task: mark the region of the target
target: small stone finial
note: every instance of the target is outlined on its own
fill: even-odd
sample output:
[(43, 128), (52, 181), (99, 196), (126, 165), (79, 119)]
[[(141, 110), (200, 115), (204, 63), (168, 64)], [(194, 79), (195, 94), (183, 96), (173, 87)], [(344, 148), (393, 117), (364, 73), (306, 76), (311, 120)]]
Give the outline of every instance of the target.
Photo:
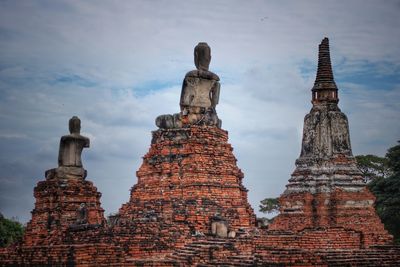
[(209, 70), (209, 67), (211, 59), (211, 49), (206, 42), (199, 42), (197, 46), (195, 47), (194, 52), (194, 59), (195, 65), (198, 70), (207, 71)]
[(338, 96), (337, 92), (338, 90), (334, 79), (331, 62), (330, 56), (329, 43), (329, 39), (325, 37), (319, 46), (318, 62), (317, 73), (313, 88), (312, 89), (313, 94), (312, 97), (312, 103), (315, 104), (329, 102), (334, 103), (338, 103)]

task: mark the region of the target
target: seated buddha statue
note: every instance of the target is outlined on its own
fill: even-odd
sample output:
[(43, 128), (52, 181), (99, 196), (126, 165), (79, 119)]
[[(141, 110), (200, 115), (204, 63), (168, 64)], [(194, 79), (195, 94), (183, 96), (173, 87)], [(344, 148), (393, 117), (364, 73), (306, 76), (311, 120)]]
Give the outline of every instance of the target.
[(194, 61), (196, 69), (187, 73), (184, 79), (181, 92), (180, 101), (180, 107), (181, 111), (179, 114), (169, 115), (162, 115), (156, 118), (156, 125), (161, 128), (178, 128), (194, 124), (207, 125), (221, 127), (221, 120), (219, 120), (215, 109), (219, 99), (220, 88), (219, 77), (208, 69), (209, 67), (211, 59), (211, 50), (207, 43), (201, 42), (194, 48)]
[(60, 178), (86, 178), (86, 170), (83, 168), (81, 156), (83, 148), (89, 147), (91, 141), (87, 137), (80, 135), (81, 123), (80, 119), (74, 115), (69, 121), (69, 128), (70, 134), (61, 137), (60, 141), (58, 161), (58, 168), (49, 170), (46, 173), (46, 177), (50, 179), (55, 177)]

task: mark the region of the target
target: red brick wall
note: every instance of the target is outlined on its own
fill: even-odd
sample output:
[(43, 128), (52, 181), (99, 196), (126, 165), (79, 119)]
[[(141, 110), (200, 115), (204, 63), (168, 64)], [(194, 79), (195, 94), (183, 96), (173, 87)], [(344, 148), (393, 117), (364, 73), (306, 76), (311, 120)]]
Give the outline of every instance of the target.
[(146, 221), (153, 222), (150, 227), (160, 236), (166, 239), (174, 227), (179, 226), (169, 246), (174, 246), (174, 239), (179, 245), (180, 239), (185, 240), (197, 231), (207, 234), (211, 231), (211, 218), (217, 214), (227, 220), (230, 230), (237, 230), (242, 227), (248, 228), (255, 226), (255, 215), (247, 200), (247, 192), (242, 183), (243, 174), (236, 164), (236, 159), (232, 153), (233, 149), (228, 142), (228, 133), (216, 127), (198, 126), (191, 126), (191, 128), (166, 130), (160, 130), (153, 132), (153, 139), (149, 152), (144, 156), (143, 163), (137, 172), (138, 183), (132, 187), (130, 201), (122, 206), (120, 210), (120, 219), (128, 221)]
[(34, 190), (34, 195), (36, 200), (34, 209), (32, 212), (32, 218), (27, 226), (24, 237), (24, 244), (29, 246), (32, 245), (62, 244), (66, 229), (70, 226), (76, 223), (77, 217), (77, 212), (81, 203), (85, 203), (88, 211), (88, 217), (87, 219), (89, 224), (103, 224), (105, 220), (103, 215), (104, 211), (101, 207), (100, 202), (101, 193), (97, 192), (97, 188), (93, 186), (93, 183), (85, 180), (72, 179), (70, 180), (62, 180), (54, 178), (38, 182)]
[(307, 228), (330, 227), (343, 227), (347, 229), (360, 232), (360, 246), (367, 246), (385, 244), (391, 243), (392, 238), (385, 229), (375, 211), (373, 205), (375, 198), (366, 187), (361, 191), (357, 192), (347, 192), (338, 188), (329, 193), (320, 193), (312, 194), (308, 192), (294, 193), (280, 196), (281, 212), (270, 226), (269, 230), (285, 230), (297, 232)]

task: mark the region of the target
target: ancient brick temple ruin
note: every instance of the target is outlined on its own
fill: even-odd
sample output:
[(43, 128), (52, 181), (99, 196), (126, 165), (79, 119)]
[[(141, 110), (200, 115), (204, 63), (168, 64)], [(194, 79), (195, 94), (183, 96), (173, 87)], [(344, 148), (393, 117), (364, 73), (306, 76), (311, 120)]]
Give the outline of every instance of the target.
[(319, 46), (319, 56), (317, 76), (312, 91), (312, 102), (313, 106), (309, 114), (304, 118), (304, 124), (302, 146), (300, 157), (296, 160), (296, 167), (285, 191), (280, 198), (281, 212), (269, 229), (300, 231), (306, 228), (327, 227), (341, 227), (359, 232), (362, 247), (379, 244), (386, 244), (391, 239), (376, 213), (373, 205), (375, 198), (365, 186), (361, 173), (358, 169), (351, 150), (348, 121), (346, 115), (339, 110), (338, 103), (338, 90), (333, 78), (329, 50), (329, 43), (326, 37)]
[(268, 228), (257, 227), (255, 215), (247, 199), (247, 191), (242, 182), (244, 175), (238, 167), (226, 131), (221, 128), (222, 122), (215, 109), (219, 101), (220, 84), (218, 76), (210, 71), (211, 49), (206, 43), (198, 43), (194, 52), (196, 69), (186, 74), (182, 88), (179, 113), (162, 115), (156, 118), (157, 130), (152, 132), (151, 146), (137, 173), (137, 183), (132, 187), (130, 200), (120, 208), (119, 213), (106, 221), (100, 202), (101, 193), (86, 179), (87, 173), (81, 162), (82, 149), (89, 146), (89, 139), (80, 135), (80, 119), (74, 116), (69, 123), (71, 134), (62, 137), (60, 141), (59, 167), (46, 171), (46, 179), (39, 182), (34, 191), (36, 202), (23, 241), (0, 251), (0, 266), (234, 266), (400, 266), (400, 248), (392, 245), (392, 238), (384, 228), (374, 210), (374, 197), (365, 186), (352, 155), (347, 117), (338, 107), (338, 89), (334, 81), (330, 59), (328, 38), (324, 38), (319, 47), (318, 72), (312, 92), (312, 110), (305, 116), (302, 148), (295, 169), (285, 191), (280, 198), (281, 212)]

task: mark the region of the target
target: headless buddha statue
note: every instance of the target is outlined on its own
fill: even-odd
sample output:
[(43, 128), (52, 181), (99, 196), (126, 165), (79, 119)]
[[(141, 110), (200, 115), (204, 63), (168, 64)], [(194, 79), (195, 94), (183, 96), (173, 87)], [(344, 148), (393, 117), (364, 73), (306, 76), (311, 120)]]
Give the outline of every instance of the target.
[(80, 135), (81, 123), (80, 119), (74, 115), (69, 121), (69, 128), (70, 134), (61, 137), (60, 141), (58, 161), (58, 168), (50, 170), (46, 172), (46, 177), (51, 178), (55, 177), (62, 178), (86, 178), (86, 171), (83, 167), (81, 157), (82, 151), (84, 147), (89, 147), (91, 141), (87, 137)]
[(215, 112), (215, 108), (218, 103), (220, 90), (219, 77), (215, 74), (209, 71), (209, 66), (211, 59), (211, 50), (207, 43), (201, 42), (194, 48), (194, 61), (197, 69), (187, 73), (183, 82), (181, 94), (180, 105), (182, 114), (186, 115), (190, 113), (203, 113), (208, 110)]
[(162, 115), (156, 118), (156, 125), (161, 128), (178, 128), (188, 126), (193, 124), (214, 126), (221, 127), (221, 120), (218, 119), (216, 111), (216, 105), (218, 105), (220, 89), (219, 77), (215, 74), (209, 71), (209, 66), (211, 59), (211, 50), (207, 43), (201, 42), (194, 48), (194, 62), (197, 69), (187, 73), (184, 79), (181, 92), (180, 103), (181, 112), (179, 114), (169, 115)]
[(82, 167), (81, 155), (84, 147), (89, 147), (90, 143), (89, 138), (80, 135), (81, 123), (80, 119), (74, 115), (69, 121), (69, 128), (70, 134), (61, 137), (60, 142), (59, 154), (58, 161), (59, 167), (63, 166), (70, 167)]

